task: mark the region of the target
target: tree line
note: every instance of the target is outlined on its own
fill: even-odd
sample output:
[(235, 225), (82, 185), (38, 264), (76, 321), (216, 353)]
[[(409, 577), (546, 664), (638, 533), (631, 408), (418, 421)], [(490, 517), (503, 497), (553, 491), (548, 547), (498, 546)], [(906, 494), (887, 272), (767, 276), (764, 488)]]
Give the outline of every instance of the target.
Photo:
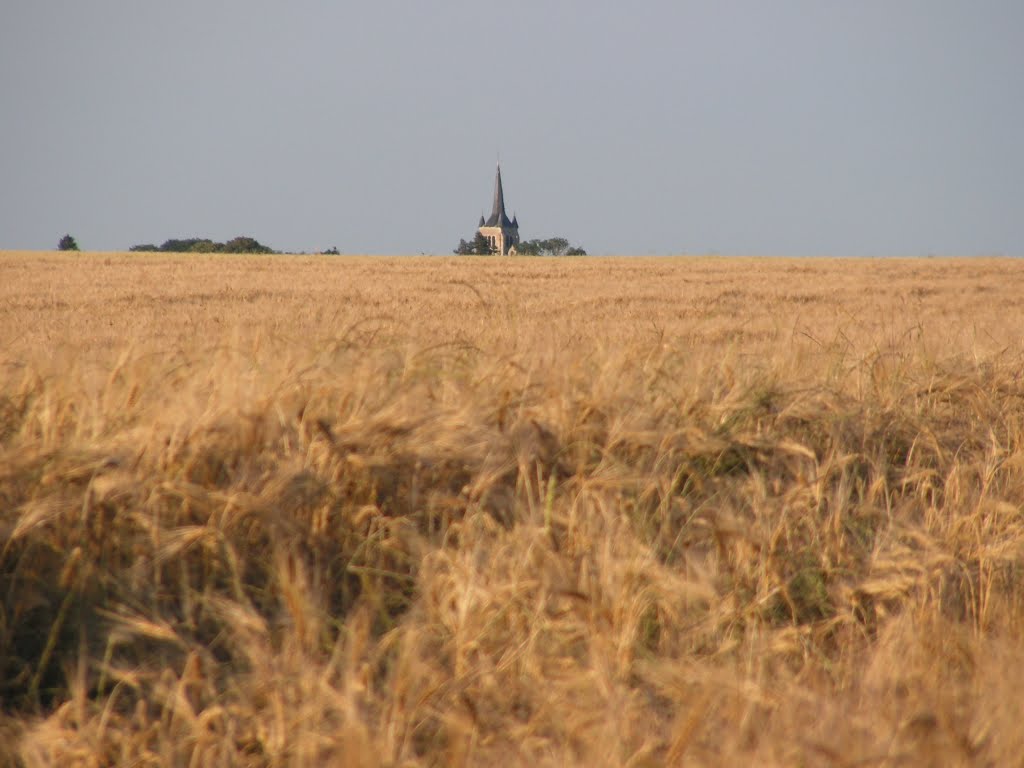
[(131, 246), (129, 250), (133, 252), (204, 253), (257, 254), (272, 254), (277, 252), (271, 248), (260, 243), (256, 239), (246, 236), (240, 236), (223, 243), (204, 238), (169, 239), (159, 246), (152, 244), (141, 244)]
[[(247, 236), (240, 236), (222, 243), (206, 238), (171, 238), (158, 246), (151, 243), (133, 245), (128, 249), (132, 252), (199, 253), (253, 254), (274, 254), (279, 252)], [(581, 247), (572, 245), (565, 237), (552, 237), (545, 239), (533, 239), (520, 242), (516, 247), (518, 255), (541, 256), (586, 256), (586, 251)], [(461, 239), (453, 253), (460, 255), (490, 255), (496, 252), (488, 240), (479, 230), (470, 241)], [(67, 233), (59, 240), (58, 249), (62, 251), (78, 251), (79, 247), (74, 237)], [(320, 253), (330, 255), (338, 255), (339, 251), (335, 246)]]

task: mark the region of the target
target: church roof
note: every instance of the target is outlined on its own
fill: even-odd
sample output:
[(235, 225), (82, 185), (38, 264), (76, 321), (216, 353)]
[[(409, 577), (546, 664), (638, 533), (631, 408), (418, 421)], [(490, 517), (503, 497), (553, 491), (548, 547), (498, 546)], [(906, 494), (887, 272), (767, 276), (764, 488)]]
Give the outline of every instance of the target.
[(505, 210), (501, 173), (499, 164), (496, 174), (494, 198), (491, 215), (486, 221), (484, 226), (488, 227), (497, 226), (504, 228), (509, 227), (518, 227), (508, 217)]

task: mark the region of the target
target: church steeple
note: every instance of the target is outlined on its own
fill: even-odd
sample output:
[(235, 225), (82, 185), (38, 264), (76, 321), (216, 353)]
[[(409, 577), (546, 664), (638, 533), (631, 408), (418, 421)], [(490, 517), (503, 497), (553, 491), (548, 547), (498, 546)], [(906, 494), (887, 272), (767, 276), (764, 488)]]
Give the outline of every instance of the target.
[(493, 202), (491, 214), (485, 221), (482, 216), (478, 230), (489, 242), (494, 251), (502, 255), (514, 253), (519, 242), (518, 223), (516, 219), (510, 220), (506, 213), (500, 163), (496, 172)]

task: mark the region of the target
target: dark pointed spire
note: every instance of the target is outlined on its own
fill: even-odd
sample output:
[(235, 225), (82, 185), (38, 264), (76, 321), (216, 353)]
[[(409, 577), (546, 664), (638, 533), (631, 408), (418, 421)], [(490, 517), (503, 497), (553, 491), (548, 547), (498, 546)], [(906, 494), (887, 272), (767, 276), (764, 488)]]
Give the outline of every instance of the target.
[(483, 215), (481, 214), (479, 221), (478, 227), (482, 227), (485, 226), (485, 219)]
[(497, 164), (495, 185), (494, 200), (492, 210), (492, 216), (496, 216), (500, 215), (503, 219), (506, 217), (504, 204), (502, 179), (501, 178), (500, 165)]
[(493, 226), (506, 227), (511, 225), (506, 213), (504, 204), (503, 189), (499, 164), (497, 168), (495, 184), (494, 198), (492, 212), (486, 222), (486, 226)]

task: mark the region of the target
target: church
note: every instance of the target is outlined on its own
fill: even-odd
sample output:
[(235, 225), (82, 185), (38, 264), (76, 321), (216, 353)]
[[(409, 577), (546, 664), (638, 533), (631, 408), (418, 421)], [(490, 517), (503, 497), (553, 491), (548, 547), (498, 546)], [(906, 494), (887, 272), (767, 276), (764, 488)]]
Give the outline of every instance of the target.
[(520, 241), (518, 224), (516, 216), (509, 220), (505, 208), (500, 163), (497, 168), (493, 203), (491, 215), (485, 220), (481, 215), (478, 230), (489, 242), (495, 253), (502, 255), (514, 255)]

